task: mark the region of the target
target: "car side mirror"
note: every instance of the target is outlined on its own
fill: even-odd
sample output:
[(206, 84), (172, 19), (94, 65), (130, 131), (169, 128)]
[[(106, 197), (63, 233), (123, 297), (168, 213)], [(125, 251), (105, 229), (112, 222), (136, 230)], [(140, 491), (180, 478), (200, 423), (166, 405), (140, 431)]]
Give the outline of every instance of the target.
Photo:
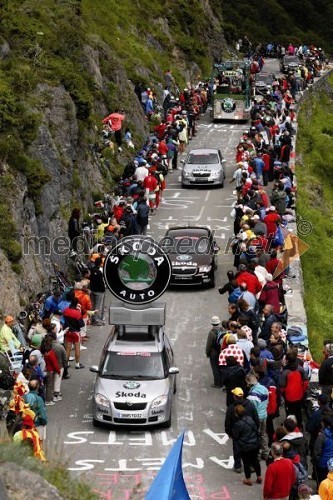
[(94, 373), (99, 373), (99, 369), (97, 365), (94, 365), (90, 367), (89, 370)]
[(226, 159), (222, 159), (222, 163), (226, 163), (228, 161)]
[(169, 374), (171, 375), (179, 373), (179, 368), (177, 367), (170, 367), (169, 370)]
[(186, 160), (182, 159), (179, 161), (184, 164), (186, 162), (184, 161)]

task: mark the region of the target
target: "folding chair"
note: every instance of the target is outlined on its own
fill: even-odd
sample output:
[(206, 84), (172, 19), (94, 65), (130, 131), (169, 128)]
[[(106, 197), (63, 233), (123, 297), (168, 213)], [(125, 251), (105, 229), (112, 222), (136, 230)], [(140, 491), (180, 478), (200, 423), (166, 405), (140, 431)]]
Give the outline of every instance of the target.
[(10, 341), (9, 345), (10, 349), (7, 351), (5, 353), (9, 362), (9, 368), (11, 373), (17, 372), (17, 373), (21, 372), (21, 371), (23, 367), (23, 354), (15, 348), (14, 343)]

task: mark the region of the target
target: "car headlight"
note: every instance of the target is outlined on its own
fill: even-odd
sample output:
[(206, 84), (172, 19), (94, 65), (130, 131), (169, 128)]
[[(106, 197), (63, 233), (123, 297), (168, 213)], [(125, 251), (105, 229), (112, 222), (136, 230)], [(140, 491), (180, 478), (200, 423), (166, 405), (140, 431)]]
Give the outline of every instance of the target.
[(211, 266), (199, 266), (199, 272), (202, 273), (207, 273), (211, 270)]
[(167, 396), (163, 395), (154, 399), (152, 403), (151, 407), (154, 408), (158, 407), (163, 406), (167, 403)]
[(221, 173), (221, 171), (212, 171), (211, 173), (211, 177), (216, 178), (220, 177)]
[(189, 171), (184, 171), (183, 169), (183, 176), (186, 177), (190, 177), (191, 176), (191, 172)]
[(104, 395), (100, 394), (96, 394), (95, 397), (95, 401), (98, 406), (110, 407), (110, 402)]

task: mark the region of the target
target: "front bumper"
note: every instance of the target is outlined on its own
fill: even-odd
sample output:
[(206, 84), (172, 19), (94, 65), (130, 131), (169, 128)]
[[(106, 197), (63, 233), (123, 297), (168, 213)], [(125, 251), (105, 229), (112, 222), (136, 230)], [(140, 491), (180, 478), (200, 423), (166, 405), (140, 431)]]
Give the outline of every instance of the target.
[(118, 426), (127, 426), (131, 425), (136, 426), (148, 426), (162, 424), (170, 418), (171, 405), (168, 401), (164, 406), (153, 408), (150, 407), (150, 403), (146, 403), (145, 408), (135, 409), (131, 410), (130, 408), (120, 410), (115, 408), (115, 404), (111, 401), (111, 407), (100, 407), (94, 401), (93, 406), (93, 419), (102, 423), (115, 425)]
[(188, 186), (212, 186), (221, 185), (223, 182), (223, 176), (217, 178), (207, 177), (203, 178), (195, 177), (182, 177), (182, 184)]

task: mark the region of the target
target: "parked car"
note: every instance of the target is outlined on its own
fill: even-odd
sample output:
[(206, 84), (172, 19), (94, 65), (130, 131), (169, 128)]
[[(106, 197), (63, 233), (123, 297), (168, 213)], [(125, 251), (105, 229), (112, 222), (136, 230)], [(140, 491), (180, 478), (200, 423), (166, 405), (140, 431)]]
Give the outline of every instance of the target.
[(280, 63), (280, 69), (282, 73), (286, 73), (290, 72), (295, 71), (302, 66), (302, 62), (300, 60), (297, 56), (287, 55), (285, 56), (284, 56)]
[(226, 161), (223, 157), (219, 149), (193, 149), (188, 154), (185, 160), (182, 160), (183, 165), (182, 174), (182, 186), (187, 187), (192, 185), (203, 186), (213, 185), (223, 187), (224, 186), (225, 174), (224, 165)]
[(207, 227), (189, 226), (171, 227), (167, 232), (161, 243), (162, 248), (169, 257), (172, 268), (172, 272), (169, 286), (194, 285), (213, 287), (215, 286), (215, 271), (217, 267), (217, 261), (216, 254), (219, 249), (213, 237), (213, 232)]
[(93, 422), (95, 426), (103, 424), (111, 424), (115, 426), (133, 425), (138, 426), (148, 426), (159, 424), (165, 427), (170, 427), (173, 395), (176, 391), (176, 374), (180, 371), (174, 365), (174, 356), (170, 341), (162, 326), (154, 326), (114, 325), (103, 349), (99, 365), (90, 367), (90, 371), (97, 373), (93, 397)]
[(256, 94), (262, 94), (266, 95), (272, 91), (272, 85), (275, 80), (275, 76), (273, 74), (269, 73), (260, 73), (256, 75), (255, 80), (255, 86)]

